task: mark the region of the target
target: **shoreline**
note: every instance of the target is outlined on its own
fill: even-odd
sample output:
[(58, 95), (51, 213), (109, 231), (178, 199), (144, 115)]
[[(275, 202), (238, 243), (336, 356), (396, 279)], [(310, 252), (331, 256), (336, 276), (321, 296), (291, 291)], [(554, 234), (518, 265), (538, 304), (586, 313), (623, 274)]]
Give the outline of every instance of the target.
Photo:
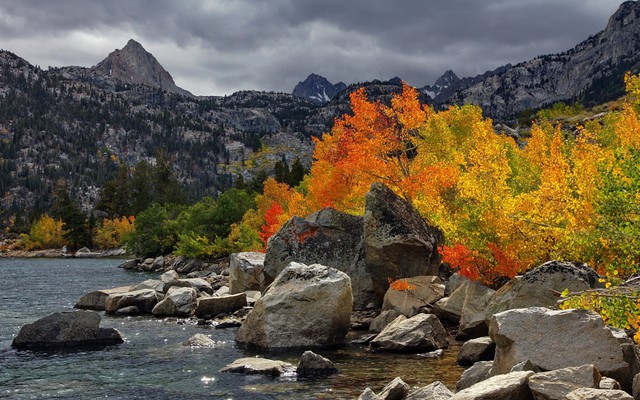
[(33, 250), (29, 251), (25, 250), (4, 250), (0, 251), (0, 259), (5, 258), (49, 258), (54, 259), (75, 258), (79, 259), (88, 258), (100, 258), (123, 259), (123, 260), (135, 258), (135, 256), (128, 254), (118, 253), (112, 249), (99, 252), (94, 252), (80, 253), (74, 252), (64, 253), (59, 249), (46, 249), (44, 250)]

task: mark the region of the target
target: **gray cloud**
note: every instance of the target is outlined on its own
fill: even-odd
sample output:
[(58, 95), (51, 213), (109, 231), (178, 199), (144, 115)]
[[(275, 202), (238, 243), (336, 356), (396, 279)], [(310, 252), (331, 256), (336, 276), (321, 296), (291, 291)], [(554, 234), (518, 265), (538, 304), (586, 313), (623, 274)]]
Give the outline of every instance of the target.
[(0, 37), (3, 47), (40, 66), (95, 65), (116, 48), (122, 48), (129, 38), (137, 39), (173, 76), (177, 84), (197, 94), (218, 95), (244, 89), (270, 90), (290, 92), (295, 84), (314, 71), (334, 82), (342, 80), (346, 83), (398, 76), (418, 87), (431, 83), (447, 69), (452, 69), (460, 76), (474, 75), (507, 63), (516, 63), (543, 54), (565, 51), (605, 27), (608, 18), (619, 6), (621, 0), (451, 0), (447, 1), (405, 0), (273, 0), (269, 1), (253, 0), (111, 0), (23, 0), (0, 3)]

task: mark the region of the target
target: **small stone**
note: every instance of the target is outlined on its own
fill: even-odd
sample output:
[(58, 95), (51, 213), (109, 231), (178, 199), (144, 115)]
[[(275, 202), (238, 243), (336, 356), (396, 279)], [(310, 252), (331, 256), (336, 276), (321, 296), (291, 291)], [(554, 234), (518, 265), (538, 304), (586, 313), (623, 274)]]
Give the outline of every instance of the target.
[(297, 369), (297, 374), (302, 377), (319, 376), (325, 376), (337, 373), (339, 371), (332, 362), (326, 358), (314, 353), (311, 351), (305, 351), (301, 357)]

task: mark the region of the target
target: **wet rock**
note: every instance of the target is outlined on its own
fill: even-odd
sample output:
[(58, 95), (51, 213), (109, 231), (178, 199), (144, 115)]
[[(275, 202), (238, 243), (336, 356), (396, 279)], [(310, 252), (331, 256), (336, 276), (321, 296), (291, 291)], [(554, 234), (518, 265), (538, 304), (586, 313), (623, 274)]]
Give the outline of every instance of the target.
[(404, 382), (400, 377), (396, 377), (382, 389), (382, 391), (377, 395), (379, 399), (388, 400), (399, 400), (404, 399), (407, 395), (410, 389), (409, 385)]
[(114, 328), (99, 328), (101, 317), (97, 312), (80, 310), (71, 312), (58, 312), (40, 319), (30, 324), (24, 325), (12, 343), (12, 347), (20, 349), (43, 349), (69, 347), (113, 345), (123, 343), (123, 339), (120, 333)]
[(230, 294), (235, 294), (251, 290), (260, 291), (266, 287), (263, 271), (264, 268), (265, 254), (258, 252), (243, 252), (230, 255), (229, 280)]
[(229, 364), (220, 370), (220, 372), (242, 373), (250, 375), (257, 374), (271, 376), (280, 376), (286, 373), (295, 371), (295, 367), (291, 364), (286, 362), (261, 358), (250, 357), (246, 358), (241, 358), (234, 361), (233, 363)]
[(128, 306), (126, 307), (120, 308), (116, 310), (114, 314), (120, 316), (136, 315), (140, 314), (140, 309), (136, 306)]
[(402, 315), (398, 317), (392, 322), (371, 342), (371, 346), (374, 350), (379, 351), (410, 352), (418, 352), (429, 351), (447, 347), (446, 332), (444, 328), (436, 316), (431, 314), (420, 314), (408, 319)]
[(186, 341), (182, 343), (183, 346), (198, 347), (211, 347), (211, 348), (216, 346), (216, 342), (206, 335), (198, 333), (199, 334), (195, 334)]
[(302, 356), (297, 367), (297, 375), (303, 377), (322, 376), (326, 376), (334, 374), (338, 372), (338, 370), (332, 362), (326, 358), (314, 353), (311, 351), (305, 351)]
[(96, 310), (101, 311), (105, 310), (105, 303), (108, 296), (112, 294), (123, 293), (129, 292), (132, 288), (132, 286), (124, 286), (108, 289), (104, 289), (91, 292), (84, 295), (79, 299), (78, 303), (75, 304), (74, 308), (92, 310)]
[(352, 297), (350, 279), (346, 274), (335, 269), (320, 265), (307, 265), (292, 262), (276, 279), (255, 306), (239, 330), (236, 339), (238, 343), (265, 349), (278, 349), (302, 347), (317, 347), (343, 345), (349, 327), (352, 308)]

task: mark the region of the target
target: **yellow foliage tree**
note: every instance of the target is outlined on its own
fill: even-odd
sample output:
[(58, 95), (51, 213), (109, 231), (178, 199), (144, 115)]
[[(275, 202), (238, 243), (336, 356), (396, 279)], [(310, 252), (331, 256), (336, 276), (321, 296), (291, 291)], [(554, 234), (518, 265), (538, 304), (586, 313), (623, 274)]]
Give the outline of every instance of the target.
[(26, 250), (32, 250), (58, 248), (63, 246), (65, 243), (63, 236), (63, 224), (61, 220), (56, 220), (46, 214), (45, 214), (33, 223), (28, 234), (22, 234), (21, 236), (22, 244)]
[(122, 246), (124, 243), (125, 236), (134, 231), (135, 227), (134, 223), (136, 219), (132, 216), (127, 217), (123, 216), (124, 217), (110, 219), (104, 218), (101, 225), (97, 228), (94, 241), (97, 246), (104, 249), (116, 248)]

